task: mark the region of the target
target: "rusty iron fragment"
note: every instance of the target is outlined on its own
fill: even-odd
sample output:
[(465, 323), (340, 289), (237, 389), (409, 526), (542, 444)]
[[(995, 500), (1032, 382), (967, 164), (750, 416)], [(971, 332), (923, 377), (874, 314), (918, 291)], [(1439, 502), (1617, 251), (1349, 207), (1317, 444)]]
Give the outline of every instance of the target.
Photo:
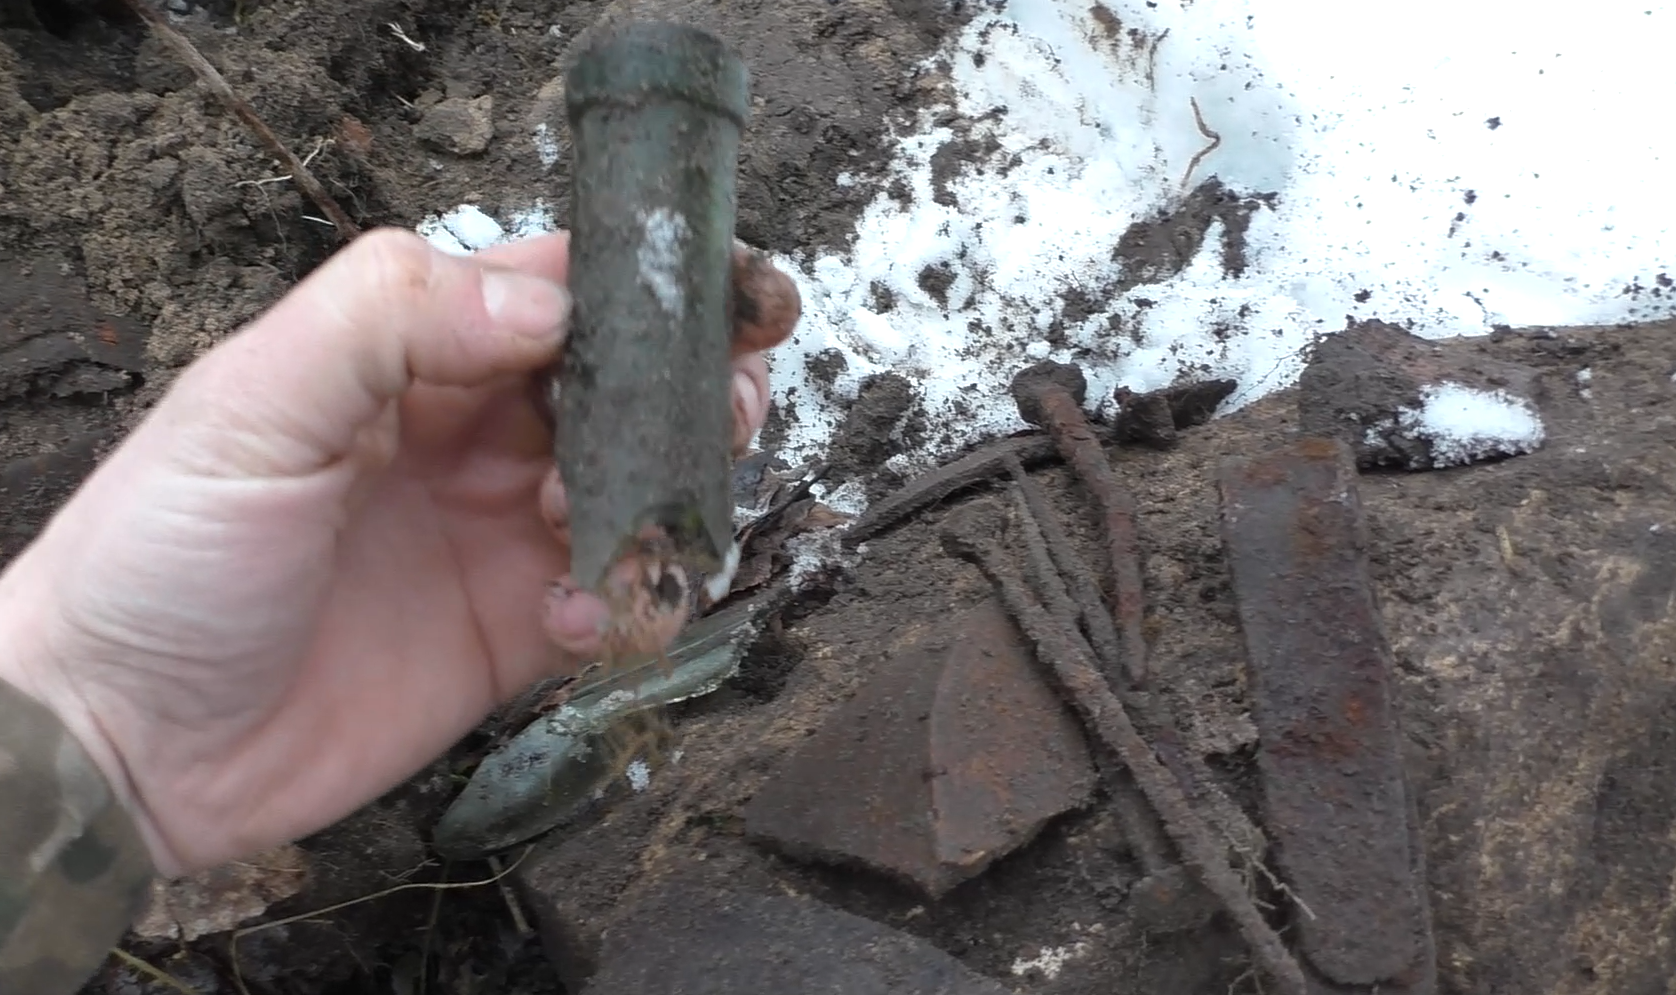
[(1198, 880), (1217, 898), (1251, 948), (1256, 963), (1284, 995), (1307, 995), (1309, 988), (1304, 970), (1257, 908), (1246, 886), (1226, 863), (1226, 850), (1216, 843), (1179, 782), (1136, 729), (1121, 702), (1100, 672), (1088, 643), (1069, 621), (1070, 611), (1045, 609), (1029, 588), (1024, 576), (993, 537), (996, 529), (970, 508), (951, 515), (940, 531), (945, 550), (975, 564), (992, 583), (1003, 605), (1037, 650), (1038, 657), (1087, 728), (1122, 760)]
[(895, 526), (915, 513), (956, 493), (1005, 474), (1012, 459), (1028, 465), (1050, 458), (1057, 452), (1053, 439), (1039, 435), (1030, 435), (1002, 439), (986, 445), (967, 455), (914, 478), (898, 491), (872, 504), (844, 531), (843, 544), (852, 548)]
[(1435, 966), (1421, 846), (1404, 774), (1390, 681), (1392, 655), (1382, 630), (1366, 559), (1366, 543), (1352, 450), (1339, 440), (1306, 439), (1264, 455), (1224, 460), (1219, 472), (1224, 537), (1247, 648), (1252, 714), (1260, 736), (1258, 759), (1268, 825), (1286, 883), (1311, 913), (1296, 920), (1300, 949), (1311, 966), (1338, 985), (1416, 992), (1435, 989)]
[(1102, 513), (1114, 583), (1112, 594), (1113, 612), (1123, 653), (1122, 663), (1130, 683), (1137, 688), (1145, 686), (1147, 645), (1143, 633), (1144, 593), (1134, 497), (1118, 480), (1100, 440), (1081, 407), (1086, 397), (1086, 378), (1077, 365), (1043, 361), (1021, 370), (1012, 380), (1011, 391), (1023, 420), (1048, 430), (1060, 452), (1096, 500)]
[(618, 724), (671, 704), (712, 693), (734, 674), (766, 617), (789, 601), (791, 589), (782, 585), (693, 622), (674, 640), (665, 658), (638, 669), (606, 669), (597, 677), (579, 681), (564, 704), (540, 716), (486, 756), (434, 828), (433, 843), (439, 853), (452, 859), (477, 859), (529, 840), (578, 818), (593, 807), (607, 783), (621, 776), (619, 758), (614, 756), (612, 735)]
[(1112, 434), (1115, 441), (1141, 443), (1164, 451), (1177, 445), (1181, 431), (1208, 422), (1218, 408), (1238, 387), (1238, 381), (1227, 379), (1213, 379), (1194, 383), (1181, 384), (1145, 393), (1137, 393), (1125, 387), (1118, 387), (1113, 395), (1120, 408), (1114, 420)]
[(746, 832), (790, 854), (841, 863), (861, 864), (914, 884), (934, 898), (982, 872), (991, 862), (1028, 842), (1049, 819), (1085, 804), (1095, 782), (1091, 759), (1078, 724), (1038, 675), (1018, 630), (997, 603), (989, 601), (965, 614), (942, 621), (881, 667), (868, 683), (781, 767), (745, 808)]

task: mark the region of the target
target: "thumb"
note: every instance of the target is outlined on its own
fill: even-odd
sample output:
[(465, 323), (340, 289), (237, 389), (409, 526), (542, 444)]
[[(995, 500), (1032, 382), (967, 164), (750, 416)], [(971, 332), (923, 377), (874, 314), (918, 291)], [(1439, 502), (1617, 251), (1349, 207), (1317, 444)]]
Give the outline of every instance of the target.
[(361, 236), (304, 280), (270, 311), (211, 351), (180, 379), (172, 393), (196, 410), (179, 412), (178, 425), (202, 427), (202, 471), (218, 475), (285, 476), (305, 474), (335, 461), (353, 449), (362, 432), (416, 381), (445, 386), (475, 386), (505, 375), (532, 372), (553, 360), (569, 323), (570, 296), (562, 286), (536, 275), (438, 251), (414, 233), (382, 228)]

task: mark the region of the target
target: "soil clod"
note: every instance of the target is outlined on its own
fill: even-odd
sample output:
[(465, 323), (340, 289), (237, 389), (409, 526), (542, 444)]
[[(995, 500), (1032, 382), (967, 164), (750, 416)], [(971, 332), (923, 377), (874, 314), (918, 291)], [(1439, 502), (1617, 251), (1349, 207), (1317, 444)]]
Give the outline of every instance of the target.
[(485, 95), (470, 99), (456, 97), (445, 99), (428, 108), (415, 126), (416, 138), (437, 150), (461, 156), (474, 156), (482, 154), (488, 147), (494, 135), (493, 115), (494, 99), (492, 95)]
[(1119, 406), (1113, 433), (1115, 441), (1139, 443), (1166, 450), (1176, 445), (1180, 431), (1203, 424), (1211, 418), (1220, 404), (1238, 388), (1237, 380), (1215, 379), (1138, 394), (1125, 388), (1118, 388), (1114, 396)]
[(1439, 442), (1412, 422), (1424, 406), (1426, 393), (1447, 384), (1507, 400), (1534, 413), (1542, 398), (1534, 369), (1485, 355), (1483, 345), (1475, 349), (1444, 349), (1439, 343), (1423, 339), (1398, 326), (1378, 321), (1359, 322), (1317, 344), (1300, 380), (1297, 401), (1299, 430), (1306, 436), (1341, 439), (1353, 447), (1357, 465), (1364, 469), (1383, 467), (1424, 470), (1466, 461), (1440, 451)]

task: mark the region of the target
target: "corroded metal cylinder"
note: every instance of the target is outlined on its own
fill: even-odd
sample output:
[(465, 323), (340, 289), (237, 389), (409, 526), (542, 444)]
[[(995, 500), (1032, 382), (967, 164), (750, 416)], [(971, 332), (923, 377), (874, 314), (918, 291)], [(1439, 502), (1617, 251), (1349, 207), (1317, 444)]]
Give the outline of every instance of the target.
[(558, 383), (556, 454), (569, 498), (572, 538), (572, 576), (583, 588), (595, 588), (632, 538), (653, 525), (674, 540), (681, 559), (695, 569), (718, 570), (732, 548), (730, 477), (732, 426), (730, 346), (734, 307), (729, 269), (733, 252), (738, 149), (748, 110), (748, 73), (741, 60), (717, 38), (690, 26), (642, 22), (605, 34), (582, 53), (568, 74), (566, 95), (572, 147), (570, 285), (574, 299), (573, 323)]

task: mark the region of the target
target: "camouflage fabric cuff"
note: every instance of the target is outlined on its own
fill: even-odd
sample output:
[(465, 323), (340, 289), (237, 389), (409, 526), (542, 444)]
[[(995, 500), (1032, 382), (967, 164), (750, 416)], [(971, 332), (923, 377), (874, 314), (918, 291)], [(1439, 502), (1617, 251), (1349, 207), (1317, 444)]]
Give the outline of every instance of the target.
[(0, 680), (0, 992), (36, 995), (73, 995), (90, 978), (141, 910), (154, 869), (140, 833), (88, 753), (50, 710), (5, 682)]

